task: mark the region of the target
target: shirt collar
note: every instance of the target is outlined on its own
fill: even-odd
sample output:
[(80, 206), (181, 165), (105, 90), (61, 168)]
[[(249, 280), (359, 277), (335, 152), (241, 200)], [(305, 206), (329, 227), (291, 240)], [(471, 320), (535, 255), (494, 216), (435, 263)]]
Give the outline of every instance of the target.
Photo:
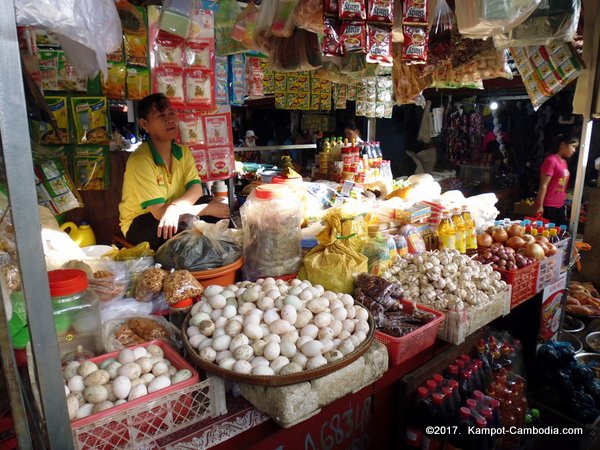
[[(163, 158), (161, 156), (156, 149), (149, 136), (146, 141), (149, 147), (153, 157), (154, 161), (157, 165), (165, 165)], [(174, 158), (178, 160), (182, 159), (183, 153), (182, 148), (173, 141), (171, 144), (171, 153)]]

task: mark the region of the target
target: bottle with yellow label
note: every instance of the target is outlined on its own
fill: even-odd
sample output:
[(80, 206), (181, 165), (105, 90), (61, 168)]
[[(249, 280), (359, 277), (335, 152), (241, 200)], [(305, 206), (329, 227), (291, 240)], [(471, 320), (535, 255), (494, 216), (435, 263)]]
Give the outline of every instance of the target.
[(465, 229), (465, 244), (466, 250), (477, 249), (478, 246), (477, 241), (477, 236), (476, 232), (475, 223), (469, 210), (467, 206), (462, 207), (462, 217)]
[(438, 227), (438, 240), (439, 238), (438, 247), (440, 250), (445, 249), (450, 249), (448, 250), (456, 249), (456, 230), (453, 223), (448, 211), (443, 211), (442, 218)]
[(459, 208), (456, 208), (451, 211), (451, 219), (453, 224), (455, 228), (455, 245), (457, 250), (462, 254), (466, 253), (466, 234), (465, 225)]

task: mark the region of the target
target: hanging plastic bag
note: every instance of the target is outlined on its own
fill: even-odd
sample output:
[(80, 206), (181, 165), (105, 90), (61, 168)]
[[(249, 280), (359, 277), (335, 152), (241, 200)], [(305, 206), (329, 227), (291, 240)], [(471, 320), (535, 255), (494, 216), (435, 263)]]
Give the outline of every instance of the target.
[(378, 234), (378, 235), (368, 241), (362, 251), (363, 255), (367, 256), (369, 273), (376, 275), (378, 275), (387, 269), (393, 261), (397, 255), (394, 241), (391, 237)]
[(448, 59), (451, 53), (451, 29), (456, 26), (456, 21), (452, 11), (445, 0), (437, 0), (436, 7), (433, 16), (433, 21), (430, 27), (428, 47), (428, 58), (427, 65), (434, 66)]
[(546, 2), (542, 2), (530, 16), (521, 24), (506, 33), (494, 36), (494, 45), (503, 48), (547, 45), (555, 42), (568, 42), (572, 41), (577, 30), (581, 8), (581, 0), (551, 0)]
[(274, 37), (271, 42), (271, 51), (269, 61), (269, 65), (273, 70), (283, 72), (293, 72), (319, 69), (322, 65), (321, 53), (317, 35), (296, 27), (291, 37), (287, 38), (282, 38)]
[(232, 38), (232, 32), (242, 11), (240, 6), (236, 0), (221, 0), (219, 4), (219, 8), (215, 14), (215, 32), (216, 50), (218, 55), (222, 56), (245, 52), (246, 48), (239, 42)]
[(319, 34), (323, 34), (323, 0), (300, 0), (294, 10), (292, 18), (295, 25), (308, 31)]
[(270, 54), (271, 44), (273, 37), (271, 30), (277, 9), (277, 2), (274, 0), (262, 1), (256, 23), (254, 37), (255, 44), (254, 48), (263, 53), (268, 55)]
[(292, 34), (296, 26), (293, 21), (293, 13), (299, 0), (279, 0), (278, 3), (275, 16), (271, 27), (271, 31), (274, 36), (281, 37), (290, 37)]
[(245, 47), (249, 49), (254, 49), (255, 45), (254, 37), (257, 18), (258, 18), (259, 10), (252, 1), (249, 1), (247, 5), (238, 18), (231, 32), (231, 38), (241, 43)]
[(457, 21), (458, 29), (462, 35), (475, 39), (485, 39), (492, 36), (509, 31), (527, 19), (540, 4), (542, 0), (455, 0), (455, 10)]

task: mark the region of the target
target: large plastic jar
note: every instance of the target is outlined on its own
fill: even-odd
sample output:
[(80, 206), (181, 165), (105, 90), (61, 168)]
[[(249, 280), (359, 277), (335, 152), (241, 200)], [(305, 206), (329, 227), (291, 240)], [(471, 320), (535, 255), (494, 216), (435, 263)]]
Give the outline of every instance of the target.
[(295, 192), (286, 185), (274, 184), (267, 184), (259, 186), (253, 190), (241, 209), (243, 232), (244, 277), (248, 280), (255, 280), (262, 277), (272, 277), (296, 273), (299, 269), (302, 260), (301, 243), (301, 223), (303, 219), (302, 205)]
[(88, 286), (88, 278), (84, 271), (76, 269), (61, 269), (48, 272), (49, 283), (53, 306), (53, 314), (61, 357), (75, 351), (79, 352), (84, 351), (93, 354), (100, 354), (104, 350), (101, 337), (101, 322), (99, 301), (96, 295)]

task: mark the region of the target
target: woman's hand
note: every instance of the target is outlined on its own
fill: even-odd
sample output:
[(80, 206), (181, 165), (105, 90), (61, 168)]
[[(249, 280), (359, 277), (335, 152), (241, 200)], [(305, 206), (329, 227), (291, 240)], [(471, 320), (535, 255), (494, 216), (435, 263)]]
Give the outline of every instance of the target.
[(543, 206), (538, 206), (540, 207), (535, 208), (535, 217), (541, 216), (543, 217), (544, 210)]
[(180, 213), (178, 206), (172, 203), (168, 204), (162, 217), (159, 222), (157, 229), (157, 236), (167, 240), (177, 233), (179, 219)]
[(200, 212), (200, 216), (210, 216), (223, 219), (230, 217), (230, 210), (228, 205), (220, 200), (215, 199), (207, 203), (205, 208)]

